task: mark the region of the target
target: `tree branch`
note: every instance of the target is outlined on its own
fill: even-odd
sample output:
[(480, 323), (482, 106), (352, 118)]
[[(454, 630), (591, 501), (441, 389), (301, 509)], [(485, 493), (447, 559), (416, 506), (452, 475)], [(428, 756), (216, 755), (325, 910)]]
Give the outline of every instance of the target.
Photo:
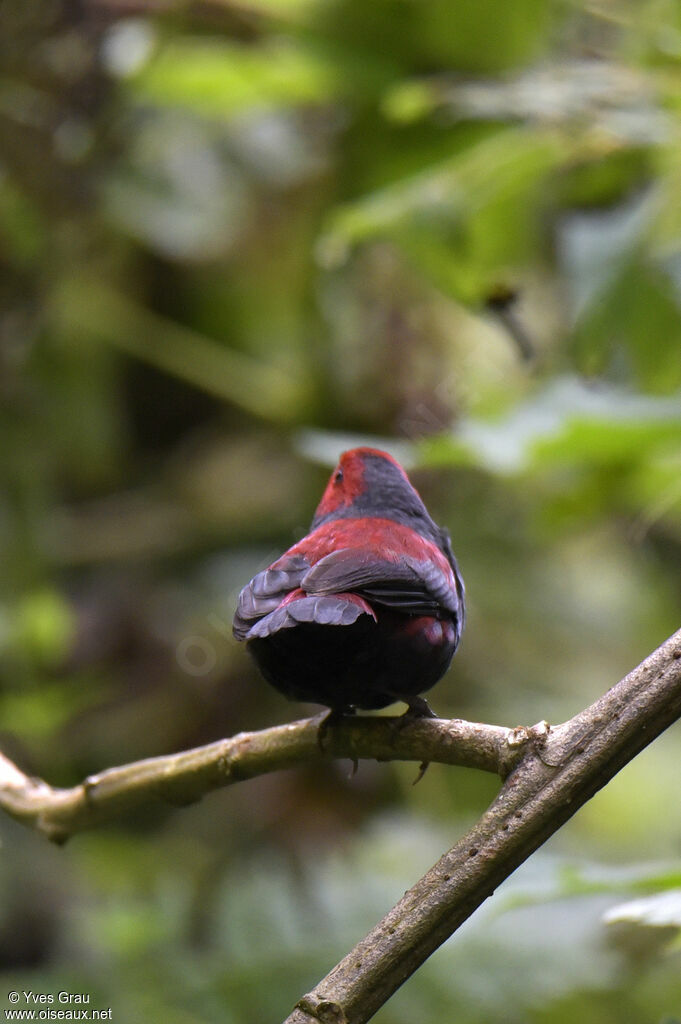
[(299, 1003), (284, 1024), (361, 1024), (370, 1019), (404, 981), (494, 892), (495, 888), (570, 818), (574, 813), (660, 733), (681, 716), (681, 629), (600, 699), (565, 724), (547, 730), (543, 743), (527, 744), (523, 756), (480, 821), (414, 885), (377, 926)]
[(245, 733), (193, 750), (109, 769), (70, 789), (56, 789), (41, 780), (30, 778), (0, 754), (0, 808), (58, 842), (155, 796), (179, 804), (192, 802), (211, 790), (261, 774), (303, 763), (338, 757), (434, 761), (497, 772), (505, 781), (496, 799), (477, 824), (415, 885), (375, 928), (295, 1008), (284, 1024), (363, 1024), (448, 936), (527, 858), (644, 747), (681, 716), (681, 629), (600, 699), (567, 722), (552, 729), (543, 722), (531, 729), (510, 729), (455, 720), (404, 720), (381, 717), (346, 718), (327, 728), (323, 748), (318, 740), (322, 716), (254, 733)]
[(209, 792), (236, 782), (303, 763), (335, 758), (428, 761), (482, 769), (506, 776), (535, 731), (523, 728), (511, 729), (456, 720), (422, 719), (408, 721), (385, 717), (347, 717), (326, 728), (323, 745), (319, 745), (319, 729), (325, 715), (256, 732), (244, 733), (198, 748), (171, 755), (152, 758), (103, 771), (70, 788), (55, 788), (26, 774), (0, 753), (0, 807), (18, 820), (41, 831), (53, 841), (63, 842), (72, 834), (109, 819), (154, 797), (176, 804), (189, 804)]

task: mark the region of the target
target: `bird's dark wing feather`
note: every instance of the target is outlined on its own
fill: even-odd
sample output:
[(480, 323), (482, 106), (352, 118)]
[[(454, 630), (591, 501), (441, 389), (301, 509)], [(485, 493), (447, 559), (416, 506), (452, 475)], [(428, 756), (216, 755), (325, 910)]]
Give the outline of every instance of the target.
[(366, 613), (362, 608), (346, 599), (333, 596), (308, 596), (295, 599), (288, 604), (278, 608), (254, 624), (248, 632), (248, 640), (268, 637), (280, 631), (306, 623), (312, 623), (316, 625), (348, 626), (356, 622), (358, 618)]
[(309, 568), (309, 562), (302, 555), (285, 555), (270, 567), (257, 574), (241, 591), (233, 624), (233, 634), (239, 640), (245, 639), (252, 626), (279, 606), (288, 593), (298, 588), (305, 573)]
[(395, 561), (379, 558), (371, 549), (346, 548), (333, 552), (319, 561), (306, 572), (300, 586), (309, 594), (325, 595), (342, 592), (359, 593), (370, 601), (407, 612), (426, 614), (447, 611), (459, 621), (463, 612), (457, 591), (444, 571), (434, 561), (420, 560), (404, 554)]

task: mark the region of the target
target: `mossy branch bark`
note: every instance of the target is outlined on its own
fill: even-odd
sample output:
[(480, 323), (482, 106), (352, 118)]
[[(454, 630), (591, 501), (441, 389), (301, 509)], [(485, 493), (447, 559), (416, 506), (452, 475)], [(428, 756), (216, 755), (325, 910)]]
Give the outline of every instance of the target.
[(0, 807), (18, 820), (41, 831), (51, 840), (62, 843), (72, 834), (108, 820), (153, 798), (181, 805), (194, 802), (208, 792), (253, 777), (303, 763), (334, 758), (427, 761), (471, 767), (506, 775), (532, 735), (532, 730), (506, 728), (454, 720), (425, 719), (409, 721), (385, 717), (347, 717), (328, 727), (320, 744), (320, 727), (325, 715), (256, 732), (244, 733), (198, 748), (171, 755), (152, 758), (103, 771), (70, 788), (54, 788), (42, 780), (29, 777), (0, 753)]

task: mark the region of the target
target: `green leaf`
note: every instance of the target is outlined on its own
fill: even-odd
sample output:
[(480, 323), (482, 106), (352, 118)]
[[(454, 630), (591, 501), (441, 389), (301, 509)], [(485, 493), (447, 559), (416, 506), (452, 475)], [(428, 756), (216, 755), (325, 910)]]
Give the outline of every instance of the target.
[(68, 652), (75, 632), (75, 620), (69, 605), (59, 593), (49, 588), (29, 592), (18, 604), (13, 621), (8, 630), (7, 644), (16, 651), (21, 651), (34, 663), (44, 665), (59, 663)]
[(96, 339), (182, 379), (207, 392), (272, 421), (288, 420), (297, 417), (309, 398), (308, 381), (296, 366), (288, 370), (270, 363), (256, 360), (196, 331), (148, 310), (100, 281), (87, 282), (82, 278), (64, 283), (54, 298), (54, 309), (62, 332), (81, 338)]
[(391, 239), (404, 249), (411, 260), (446, 294), (466, 302), (481, 302), (499, 273), (512, 264), (533, 259), (535, 247), (531, 224), (539, 181), (558, 163), (562, 147), (558, 139), (550, 134), (529, 133), (519, 128), (501, 130), (421, 173), (377, 191), (335, 211), (320, 240), (318, 251), (322, 263), (330, 267), (344, 262), (354, 246), (377, 239)]
[(664, 928), (681, 928), (681, 889), (674, 889), (639, 899), (618, 904), (607, 912), (604, 918), (606, 923), (629, 922), (649, 927)]
[(318, 54), (288, 40), (271, 39), (261, 46), (255, 47), (214, 39), (207, 41), (185, 37), (176, 37), (163, 47), (135, 78), (132, 84), (135, 94), (144, 100), (163, 105), (186, 107), (206, 115), (222, 117), (251, 108), (264, 108), (324, 102), (333, 96), (337, 83), (333, 65)]
[(616, 367), (621, 376), (622, 370), (644, 390), (666, 393), (672, 392), (681, 386), (681, 307), (671, 281), (660, 269), (634, 258), (622, 266), (610, 282), (606, 279), (604, 288), (594, 294), (579, 320), (575, 331), (574, 344), (579, 365), (587, 372), (604, 372)]
[(40, 255), (46, 243), (46, 233), (45, 226), (41, 219), (39, 209), (9, 177), (4, 176), (0, 168), (0, 238), (3, 248), (7, 249), (15, 265), (21, 268), (32, 266)]
[(646, 458), (648, 453), (664, 446), (681, 443), (681, 419), (664, 421), (610, 421), (597, 417), (586, 418), (565, 423), (557, 436), (551, 438), (537, 439), (532, 445), (532, 460), (535, 466), (555, 467), (559, 464), (586, 465), (599, 465), (628, 464)]
[[(651, 452), (681, 442), (681, 408), (677, 399), (637, 395), (610, 387), (588, 385), (578, 378), (566, 377), (554, 379), (525, 402), (517, 404), (506, 416), (495, 420), (467, 419), (460, 423), (454, 436), (455, 446), (451, 449), (454, 460), (460, 459), (461, 445), (471, 452), (478, 464), (496, 472), (518, 472), (531, 468), (548, 469), (563, 465), (579, 467), (638, 463), (640, 459), (650, 458)], [(447, 460), (446, 440), (439, 451), (440, 460)]]
[(0, 715), (4, 728), (19, 735), (27, 742), (32, 740), (42, 743), (67, 724), (81, 711), (98, 703), (101, 699), (101, 690), (91, 679), (85, 684), (81, 678), (53, 681), (41, 680), (38, 687), (0, 693)]

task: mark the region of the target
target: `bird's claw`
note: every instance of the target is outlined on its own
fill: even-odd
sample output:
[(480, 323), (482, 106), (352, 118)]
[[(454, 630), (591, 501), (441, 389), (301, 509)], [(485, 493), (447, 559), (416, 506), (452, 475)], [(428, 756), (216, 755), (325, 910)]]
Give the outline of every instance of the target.
[(355, 709), (352, 707), (331, 708), (328, 713), (321, 721), (318, 727), (317, 738), (318, 745), (321, 752), (325, 754), (325, 742), (329, 729), (340, 722), (344, 717), (355, 714)]
[[(406, 712), (398, 718), (396, 724), (398, 729), (402, 728), (407, 724), (418, 719), (429, 718), (433, 719), (438, 717), (424, 698), (417, 696), (407, 699), (408, 707)], [(420, 764), (418, 772), (412, 784), (415, 785), (420, 782), (428, 768), (430, 762), (424, 761)]]
[(406, 711), (399, 719), (400, 723), (406, 724), (410, 721), (425, 718), (437, 718), (437, 715), (423, 697), (417, 696), (406, 699), (408, 706)]

